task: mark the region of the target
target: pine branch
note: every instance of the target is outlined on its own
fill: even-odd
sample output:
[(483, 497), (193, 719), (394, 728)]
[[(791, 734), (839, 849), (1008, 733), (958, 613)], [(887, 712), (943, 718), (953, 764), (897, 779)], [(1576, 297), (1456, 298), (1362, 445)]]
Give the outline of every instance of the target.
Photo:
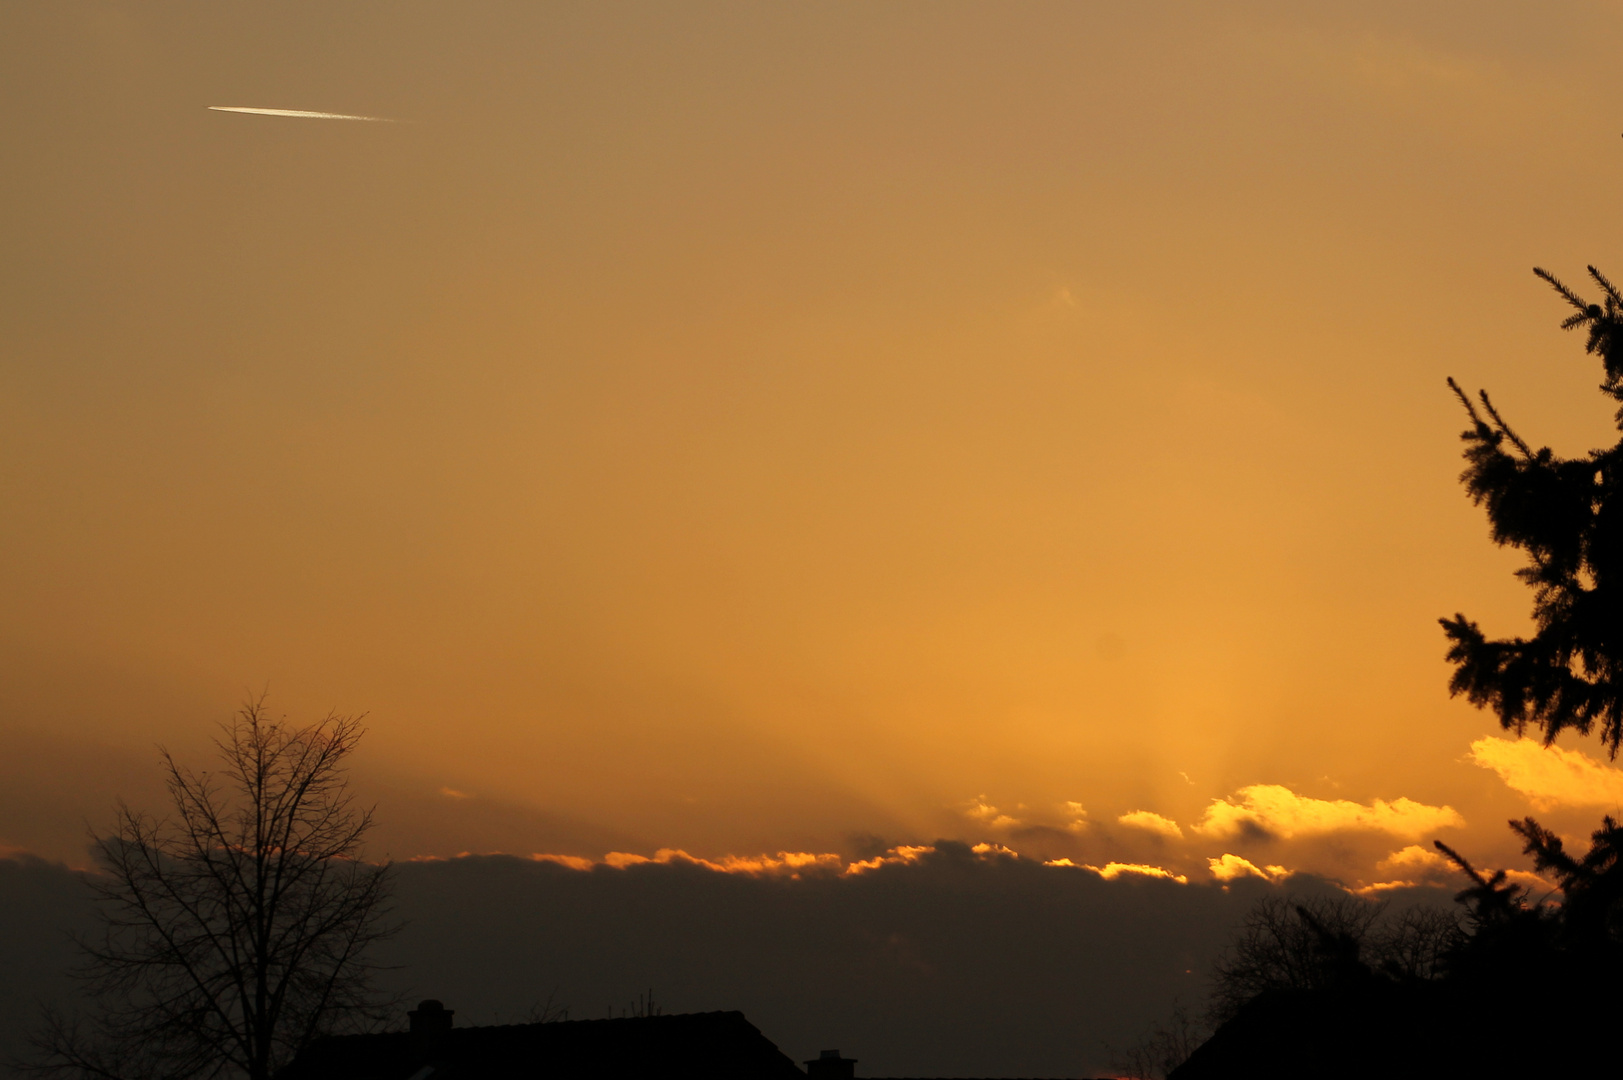
[(1492, 418), (1498, 430), (1502, 432), (1523, 455), (1530, 460), (1535, 456), (1528, 444), (1517, 435), (1502, 418), (1493, 405), (1486, 390), (1479, 390), (1479, 396), (1484, 406)]
[(1623, 304), (1623, 297), (1612, 283), (1595, 266), (1589, 265), (1587, 269), (1592, 278), (1602, 287), (1613, 304)]
[(1433, 845), (1478, 885), (1485, 886), (1489, 883), (1472, 865), (1465, 857), (1440, 840), (1434, 840)]
[(1535, 275), (1548, 283), (1574, 307), (1581, 312), (1587, 312), (1590, 306), (1577, 294), (1558, 279), (1551, 273), (1536, 266), (1533, 271)]
[(1488, 425), (1482, 421), (1469, 397), (1451, 376), (1446, 379), (1447, 384), (1466, 410), (1472, 421), (1474, 426), (1480, 429), (1486, 429)]

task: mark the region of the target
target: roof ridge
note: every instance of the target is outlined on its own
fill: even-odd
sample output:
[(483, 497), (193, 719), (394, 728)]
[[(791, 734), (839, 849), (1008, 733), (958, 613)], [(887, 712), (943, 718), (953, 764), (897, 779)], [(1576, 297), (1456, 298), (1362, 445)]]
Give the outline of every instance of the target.
[(805, 1073), (737, 1009), (696, 1012), (464, 1026), (430, 1032), (397, 1031), (327, 1037), (304, 1048), (278, 1076), (278, 1080), (414, 1080), (426, 1064), (446, 1073), (444, 1080), (459, 1080), (465, 1067), (479, 1069), (542, 1066), (558, 1080), (641, 1080), (651, 1073), (667, 1073), (675, 1080), (690, 1080), (701, 1075), (716, 1080), (805, 1080)]
[(452, 1032), (478, 1031), (576, 1025), (679, 1020), (685, 1019), (737, 1017), (747, 1025), (754, 1028), (740, 1010), (710, 1010), (699, 1012), (675, 1013), (661, 1013), (648, 1016), (599, 1017), (591, 1018), (531, 1021), (506, 1024), (470, 1025), (454, 1028)]

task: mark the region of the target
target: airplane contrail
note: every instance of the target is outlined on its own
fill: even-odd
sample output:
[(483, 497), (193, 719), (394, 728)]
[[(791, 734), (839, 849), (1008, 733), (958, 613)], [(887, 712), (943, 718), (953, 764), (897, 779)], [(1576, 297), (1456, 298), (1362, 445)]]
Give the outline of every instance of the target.
[(313, 111), (231, 106), (208, 106), (208, 110), (226, 112), (287, 117), (394, 123), (399, 122), (389, 118)]

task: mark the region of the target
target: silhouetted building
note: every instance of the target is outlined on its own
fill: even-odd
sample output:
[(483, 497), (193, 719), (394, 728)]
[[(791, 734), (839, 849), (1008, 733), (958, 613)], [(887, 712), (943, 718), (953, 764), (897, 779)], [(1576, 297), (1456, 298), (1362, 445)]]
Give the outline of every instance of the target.
[(407, 1014), (410, 1023), (406, 1031), (327, 1037), (313, 1042), (276, 1076), (276, 1080), (855, 1080), (856, 1059), (843, 1057), (839, 1050), (824, 1050), (802, 1070), (737, 1011), (455, 1028), (454, 1012), (436, 1000), (425, 1000)]
[(807, 1076), (812, 1080), (854, 1080), (856, 1059), (844, 1058), (838, 1049), (821, 1051), (818, 1058), (805, 1061)]
[(430, 999), (411, 1011), (408, 1031), (327, 1037), (310, 1044), (276, 1077), (280, 1080), (607, 1080), (806, 1080), (806, 1074), (737, 1011), (458, 1028), (453, 1026), (453, 1011)]
[[(858, 1059), (842, 1057), (840, 1050), (822, 1050), (818, 1058), (806, 1060), (806, 1080), (855, 1080), (855, 1066)], [(923, 1078), (863, 1078), (863, 1080), (923, 1080)]]

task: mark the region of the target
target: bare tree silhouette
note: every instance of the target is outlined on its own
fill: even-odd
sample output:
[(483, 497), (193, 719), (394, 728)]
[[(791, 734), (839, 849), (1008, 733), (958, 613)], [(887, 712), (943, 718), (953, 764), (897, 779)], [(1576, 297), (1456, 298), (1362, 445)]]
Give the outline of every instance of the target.
[(79, 1010), (47, 1013), (34, 1037), (36, 1054), (24, 1067), (58, 1076), (114, 1080), (189, 1080), (231, 1075), (264, 1080), (319, 1034), (365, 1025), (376, 1013), (368, 948), (387, 934), (388, 868), (361, 861), (362, 842), (372, 823), (372, 811), (357, 807), (348, 788), (346, 762), (362, 734), (361, 717), (333, 716), (298, 728), (267, 716), (263, 695), (247, 703), (216, 740), (218, 770), (195, 772), (161, 750), (172, 813), (159, 819), (121, 805), (112, 834), (93, 838), (101, 873), (92, 877), (101, 925), (81, 940)]
[(1110, 1070), (1124, 1080), (1163, 1080), (1185, 1061), (1211, 1032), (1180, 1003), (1174, 1009), (1166, 1022), (1153, 1024), (1138, 1040), (1123, 1049), (1107, 1048), (1111, 1056)]
[(1411, 907), (1392, 914), (1383, 904), (1352, 896), (1291, 898), (1268, 895), (1251, 908), (1225, 952), (1214, 965), (1209, 1019), (1214, 1027), (1232, 1018), (1247, 1003), (1266, 991), (1309, 991), (1338, 987), (1376, 976), (1399, 982), (1431, 981), (1443, 975), (1449, 955), (1462, 938), (1460, 920), (1455, 912), (1437, 907)]

